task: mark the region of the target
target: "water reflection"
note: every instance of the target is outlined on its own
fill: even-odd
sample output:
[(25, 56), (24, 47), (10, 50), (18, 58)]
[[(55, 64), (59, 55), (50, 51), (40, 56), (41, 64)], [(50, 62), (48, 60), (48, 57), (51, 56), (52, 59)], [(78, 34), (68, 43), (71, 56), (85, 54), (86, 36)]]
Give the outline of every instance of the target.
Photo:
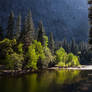
[(0, 92), (86, 92), (84, 91), (88, 92), (91, 92), (92, 90), (91, 85), (92, 87), (92, 77), (91, 75), (92, 71), (81, 71), (65, 70), (60, 70), (56, 71), (44, 71), (40, 73), (36, 74), (31, 74), (16, 78), (0, 78)]

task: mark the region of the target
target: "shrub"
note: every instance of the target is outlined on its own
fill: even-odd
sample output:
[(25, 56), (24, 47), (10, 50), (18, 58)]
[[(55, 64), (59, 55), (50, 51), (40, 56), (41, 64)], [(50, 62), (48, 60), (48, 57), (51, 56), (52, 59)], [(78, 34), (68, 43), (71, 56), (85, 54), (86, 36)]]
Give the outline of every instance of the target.
[(57, 61), (59, 66), (65, 66), (66, 60), (67, 58), (67, 54), (63, 48), (60, 48), (60, 49), (56, 51), (56, 61)]
[(0, 63), (2, 64), (6, 64), (6, 60), (7, 62), (6, 57), (6, 56), (11, 54), (14, 53), (13, 47), (16, 45), (16, 40), (15, 39), (13, 40), (5, 39), (2, 41), (0, 41)]
[(44, 47), (47, 47), (48, 45), (48, 37), (47, 36), (43, 36), (44, 40)]
[(10, 69), (14, 70), (18, 70), (22, 69), (22, 63), (24, 59), (23, 56), (16, 53), (14, 53), (10, 55), (7, 55), (6, 61), (7, 59), (7, 68)]
[(78, 58), (78, 56), (73, 55), (75, 54), (69, 53), (67, 57), (66, 65), (67, 64), (69, 66), (76, 66), (80, 65)]
[(60, 66), (76, 66), (80, 65), (78, 58), (78, 56), (75, 56), (75, 55), (71, 53), (67, 54), (63, 48), (60, 48), (60, 49), (56, 51), (56, 61), (58, 62), (57, 65)]
[(49, 64), (50, 63), (54, 63), (55, 59), (55, 56), (53, 56), (49, 48), (48, 47), (44, 47), (44, 50), (45, 58), (42, 63), (43, 67), (43, 68), (47, 68)]
[(18, 53), (23, 54), (23, 44), (21, 43), (19, 43), (18, 47), (17, 45)]

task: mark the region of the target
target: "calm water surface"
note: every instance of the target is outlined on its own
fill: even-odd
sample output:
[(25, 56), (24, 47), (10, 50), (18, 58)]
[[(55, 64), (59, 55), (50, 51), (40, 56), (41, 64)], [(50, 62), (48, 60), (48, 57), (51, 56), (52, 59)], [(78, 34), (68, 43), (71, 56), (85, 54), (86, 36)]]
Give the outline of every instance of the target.
[(20, 77), (15, 78), (13, 77), (5, 77), (1, 78), (0, 76), (0, 92), (92, 92), (92, 71), (80, 71), (66, 70), (50, 71), (52, 70), (48, 71), (44, 71), (40, 73), (37, 74), (37, 73), (25, 75)]

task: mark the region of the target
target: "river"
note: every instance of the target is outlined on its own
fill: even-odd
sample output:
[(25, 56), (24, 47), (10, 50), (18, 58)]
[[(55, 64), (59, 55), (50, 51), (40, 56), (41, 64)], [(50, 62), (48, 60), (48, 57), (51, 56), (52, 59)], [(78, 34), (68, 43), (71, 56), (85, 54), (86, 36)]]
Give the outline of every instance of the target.
[(90, 70), (86, 71), (82, 70), (81, 71), (77, 70), (52, 70), (46, 71), (48, 70), (44, 71), (43, 71), (39, 73), (34, 73), (21, 76), (17, 77), (0, 77), (0, 92), (92, 92), (92, 71)]

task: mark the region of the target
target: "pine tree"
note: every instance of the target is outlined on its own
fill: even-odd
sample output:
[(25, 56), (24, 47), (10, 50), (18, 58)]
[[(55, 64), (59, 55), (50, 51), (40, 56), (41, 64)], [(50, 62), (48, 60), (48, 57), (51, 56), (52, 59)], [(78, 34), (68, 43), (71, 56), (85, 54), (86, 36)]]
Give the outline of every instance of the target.
[(21, 30), (21, 16), (20, 14), (17, 18), (16, 23), (15, 34), (15, 38), (18, 40), (20, 36)]
[(71, 43), (71, 52), (74, 53), (75, 48), (76, 44), (75, 40), (73, 39)]
[(22, 40), (23, 44), (24, 42), (24, 49), (27, 50), (29, 45), (32, 44), (32, 43), (34, 39), (34, 35), (35, 31), (33, 22), (31, 12), (29, 12), (25, 19), (25, 21), (22, 33), (21, 32)]
[(3, 40), (4, 36), (4, 34), (2, 26), (0, 24), (0, 41)]
[(71, 45), (65, 38), (62, 42), (62, 46), (68, 54), (69, 53), (71, 52)]
[(42, 22), (40, 20), (38, 27), (38, 34), (37, 41), (41, 42), (41, 43), (44, 47), (44, 40), (45, 32)]
[(24, 43), (24, 38), (26, 34), (26, 26), (27, 18), (26, 17), (28, 16), (26, 16), (24, 22), (23, 23), (23, 27), (20, 34), (19, 41), (20, 42)]
[(34, 25), (32, 17), (31, 11), (29, 11), (27, 16), (26, 27), (26, 32), (30, 33), (29, 34), (30, 40), (31, 42), (31, 44), (34, 39), (35, 32)]
[(91, 47), (92, 50), (92, 28), (91, 26), (89, 33), (89, 43)]
[(70, 43), (67, 43), (67, 53), (70, 53), (71, 52), (71, 48)]
[(79, 50), (78, 46), (75, 41), (76, 40), (72, 40), (71, 45), (71, 52), (76, 55), (77, 55)]
[(92, 10), (91, 3), (92, 5), (92, 0), (88, 0), (89, 7), (88, 11), (89, 10), (88, 16), (89, 20), (90, 27), (89, 34), (89, 41), (91, 51), (92, 49)]
[(63, 43), (62, 41), (62, 46), (65, 50), (67, 53), (67, 45), (68, 43), (66, 39), (64, 37)]
[(51, 31), (49, 39), (49, 47), (52, 53), (54, 54), (55, 46), (54, 42), (53, 33)]
[(13, 39), (14, 37), (14, 14), (15, 13), (11, 12), (9, 17), (7, 30), (6, 38)]

